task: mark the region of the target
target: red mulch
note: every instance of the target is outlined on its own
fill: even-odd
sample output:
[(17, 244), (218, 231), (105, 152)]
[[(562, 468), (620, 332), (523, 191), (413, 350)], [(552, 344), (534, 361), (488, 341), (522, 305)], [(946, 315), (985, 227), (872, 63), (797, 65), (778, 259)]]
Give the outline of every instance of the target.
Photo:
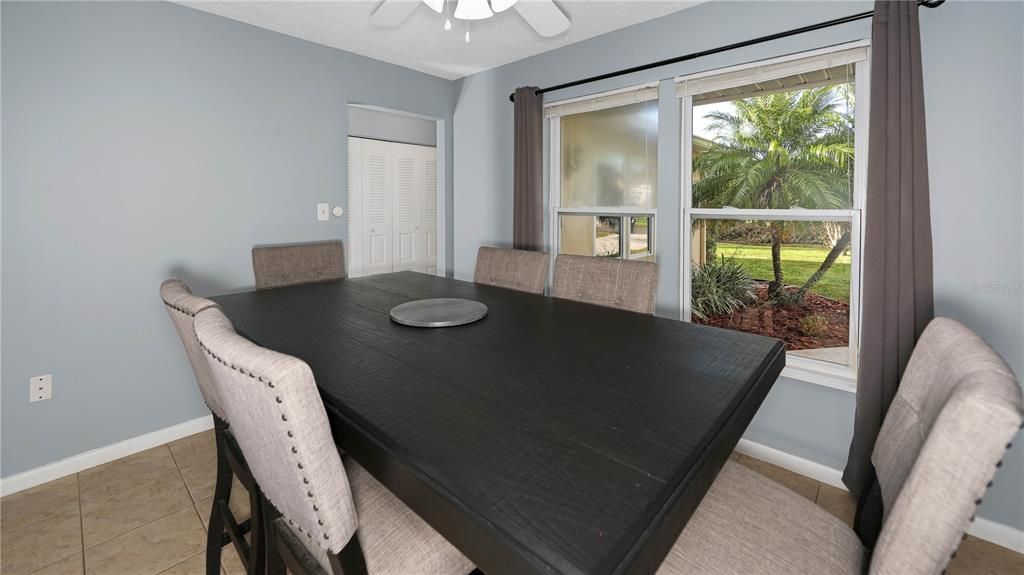
[[(848, 345), (849, 322), (849, 305), (814, 293), (808, 293), (802, 306), (780, 306), (767, 301), (767, 284), (758, 284), (756, 290), (757, 302), (730, 314), (712, 317), (706, 320), (692, 319), (696, 323), (731, 329), (773, 337), (784, 340), (789, 350), (813, 349), (827, 347), (840, 347)], [(801, 332), (800, 319), (812, 314), (818, 314), (826, 318), (826, 326), (822, 333), (812, 337)]]

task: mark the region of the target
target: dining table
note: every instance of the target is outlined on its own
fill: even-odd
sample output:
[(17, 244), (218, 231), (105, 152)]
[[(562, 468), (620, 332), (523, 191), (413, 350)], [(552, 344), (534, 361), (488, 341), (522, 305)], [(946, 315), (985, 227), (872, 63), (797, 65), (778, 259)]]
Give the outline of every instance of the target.
[[(214, 298), (240, 334), (259, 345), (303, 359), (313, 371), (338, 448), (357, 462), (488, 575), (543, 573), (590, 574), (652, 573), (657, 570), (737, 444), (783, 368), (786, 348), (777, 339), (409, 271), (225, 295)], [(413, 327), (392, 322), (388, 312), (397, 305), (426, 298), (463, 298), (486, 304), (487, 315), (475, 323), (445, 328)]]

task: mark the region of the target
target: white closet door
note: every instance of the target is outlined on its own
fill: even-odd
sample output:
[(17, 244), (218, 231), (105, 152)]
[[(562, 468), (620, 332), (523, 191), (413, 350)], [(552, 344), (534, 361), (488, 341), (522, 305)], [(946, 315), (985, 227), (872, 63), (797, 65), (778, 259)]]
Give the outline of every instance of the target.
[(393, 267), (394, 271), (413, 270), (416, 265), (418, 252), (423, 250), (423, 236), (421, 228), (422, 214), (422, 187), (423, 173), (418, 146), (393, 143), (392, 147), (393, 153), (394, 209), (394, 219), (395, 233)]
[(437, 192), (437, 171), (436, 148), (349, 137), (348, 258), (348, 274), (353, 277), (409, 270), (437, 274)]
[(437, 255), (438, 251), (437, 238), (437, 171), (436, 148), (421, 147), (419, 151), (419, 165), (423, 167), (422, 190), (423, 206), (422, 210), (423, 218), (421, 226), (423, 233), (423, 250), (417, 254), (418, 260), (416, 264), (417, 271), (437, 275)]
[(348, 199), (347, 203), (348, 217), (348, 239), (346, 243), (347, 275), (351, 277), (358, 277), (363, 275), (362, 263), (363, 257), (363, 185), (364, 181), (363, 172), (364, 163), (363, 156), (363, 139), (348, 137)]
[(392, 196), (393, 184), (391, 143), (370, 140), (363, 140), (363, 233), (362, 237), (363, 249), (363, 275), (386, 273), (393, 271), (393, 240), (394, 236)]

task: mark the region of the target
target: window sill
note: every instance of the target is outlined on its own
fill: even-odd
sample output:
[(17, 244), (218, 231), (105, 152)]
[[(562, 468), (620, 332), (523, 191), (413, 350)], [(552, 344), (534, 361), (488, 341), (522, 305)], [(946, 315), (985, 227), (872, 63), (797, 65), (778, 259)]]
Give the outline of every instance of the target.
[(787, 364), (779, 376), (819, 385), (855, 394), (857, 378), (856, 370), (849, 367), (787, 354), (786, 360)]

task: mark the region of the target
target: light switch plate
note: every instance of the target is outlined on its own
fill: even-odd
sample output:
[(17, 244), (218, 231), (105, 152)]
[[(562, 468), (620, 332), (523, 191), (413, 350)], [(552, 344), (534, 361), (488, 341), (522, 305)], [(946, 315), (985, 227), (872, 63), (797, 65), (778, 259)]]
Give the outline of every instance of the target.
[(328, 221), (330, 217), (330, 207), (328, 203), (317, 203), (317, 221)]
[(34, 402), (52, 399), (52, 374), (36, 376), (30, 378), (30, 402)]

